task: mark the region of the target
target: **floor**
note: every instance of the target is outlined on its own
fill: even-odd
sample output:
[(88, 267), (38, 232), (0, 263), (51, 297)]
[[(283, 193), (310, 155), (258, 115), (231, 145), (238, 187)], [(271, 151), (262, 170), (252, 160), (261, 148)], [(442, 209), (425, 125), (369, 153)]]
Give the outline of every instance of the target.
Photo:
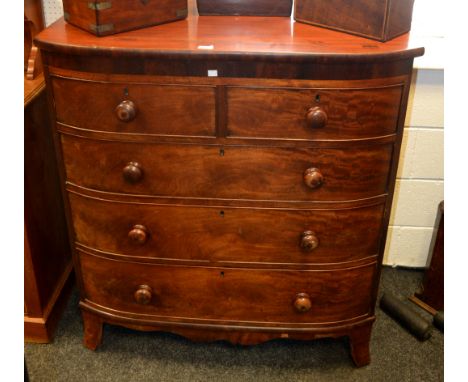
[[(225, 382), (236, 381), (358, 381), (389, 382), (420, 381), (427, 382), (443, 380), (443, 334), (434, 328), (430, 340), (421, 343), (378, 308), (371, 343), (371, 365), (359, 369), (354, 367), (349, 354), (347, 338), (335, 340), (329, 339), (306, 342), (287, 340), (276, 340), (252, 347), (234, 346), (224, 342), (208, 343), (193, 343), (176, 335), (154, 332), (147, 333), (105, 325), (102, 346), (94, 352), (82, 347), (82, 325), (78, 307), (78, 295), (75, 289), (60, 323), (53, 344), (25, 344), (25, 357), (31, 382), (140, 381), (221, 381)], [(409, 296), (416, 291), (422, 278), (422, 272), (413, 270), (384, 268), (381, 281), (380, 295), (384, 291)]]

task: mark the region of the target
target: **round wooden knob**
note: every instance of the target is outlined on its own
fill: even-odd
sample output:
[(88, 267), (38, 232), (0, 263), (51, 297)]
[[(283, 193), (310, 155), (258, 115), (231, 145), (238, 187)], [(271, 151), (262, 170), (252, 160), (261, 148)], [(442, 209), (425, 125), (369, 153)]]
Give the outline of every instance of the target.
[(306, 118), (308, 123), (310, 127), (315, 128), (322, 128), (326, 125), (328, 118), (326, 113), (322, 108), (317, 106), (318, 107), (313, 107), (309, 109), (306, 115)]
[(152, 296), (152, 290), (150, 286), (146, 285), (140, 285), (137, 290), (134, 294), (135, 301), (139, 304), (145, 305), (149, 303), (150, 303)]
[(136, 116), (136, 107), (134, 103), (132, 101), (128, 100), (124, 100), (116, 107), (115, 111), (118, 119), (124, 122), (129, 122), (133, 120)]
[(315, 233), (312, 231), (306, 231), (302, 233), (301, 240), (301, 248), (306, 252), (310, 252), (317, 248), (319, 244), (319, 240)]
[(321, 186), (323, 182), (323, 176), (320, 171), (316, 168), (308, 168), (304, 173), (303, 177), (304, 179), (305, 184), (309, 187), (313, 189), (317, 188)]
[(298, 293), (294, 301), (294, 306), (297, 311), (303, 313), (301, 312), (306, 312), (310, 310), (311, 308), (311, 301), (309, 295), (305, 293)]
[(148, 231), (145, 226), (141, 225), (134, 225), (131, 231), (129, 231), (128, 236), (130, 240), (136, 244), (142, 245), (145, 244), (149, 236)]
[(138, 182), (142, 179), (143, 175), (143, 170), (140, 164), (136, 162), (130, 162), (124, 167), (123, 172), (124, 179), (128, 182), (133, 184)]

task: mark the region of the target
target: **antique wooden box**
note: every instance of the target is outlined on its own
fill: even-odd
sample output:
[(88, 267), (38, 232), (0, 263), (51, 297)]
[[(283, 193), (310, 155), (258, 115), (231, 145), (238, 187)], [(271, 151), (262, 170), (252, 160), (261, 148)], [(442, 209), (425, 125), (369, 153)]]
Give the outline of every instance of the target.
[(292, 0), (197, 0), (197, 4), (199, 15), (235, 15), (270, 16), (290, 16), (292, 9)]
[(355, 0), (351, 1), (347, 0), (296, 0), (295, 4), (294, 19), (300, 22), (308, 23), (362, 36), (381, 41), (386, 41), (392, 39), (409, 31), (411, 27), (411, 23), (414, 0)]
[(188, 13), (187, 0), (107, 0), (103, 1), (95, 0), (63, 0), (64, 14), (65, 20), (71, 24), (86, 30), (98, 36), (103, 36), (169, 22), (186, 18)]

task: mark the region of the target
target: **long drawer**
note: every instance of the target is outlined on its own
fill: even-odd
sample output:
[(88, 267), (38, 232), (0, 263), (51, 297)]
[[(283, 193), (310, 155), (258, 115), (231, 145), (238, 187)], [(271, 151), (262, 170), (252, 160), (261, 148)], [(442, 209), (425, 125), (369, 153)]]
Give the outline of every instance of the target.
[(368, 314), (370, 308), (372, 284), (376, 268), (375, 263), (359, 267), (328, 271), (301, 271), (223, 268), (219, 267), (210, 268), (196, 267), (154, 265), (110, 260), (80, 252), (80, 256), (85, 298), (93, 303), (118, 311), (129, 312), (157, 317), (198, 319), (222, 321), (288, 323), (300, 324), (309, 323), (325, 324), (348, 320)]
[(62, 135), (62, 142), (67, 180), (75, 184), (97, 190), (121, 193), (164, 196), (264, 200), (333, 201), (362, 199), (386, 193), (392, 153), (392, 144), (378, 145), (357, 149), (327, 149), (230, 146), (222, 147), (215, 145), (170, 145), (99, 141)]
[(69, 193), (77, 242), (97, 250), (142, 258), (197, 260), (215, 262), (248, 263), (307, 264), (312, 263), (323, 264), (357, 260), (378, 254), (380, 228), (384, 209), (382, 204), (368, 207), (334, 210), (269, 209), (249, 208), (228, 208), (141, 204), (106, 201)]
[(95, 82), (55, 77), (52, 82), (57, 121), (83, 129), (134, 134), (206, 136), (215, 136), (215, 88), (210, 86), (157, 85), (149, 84)]
[(388, 135), (396, 133), (402, 90), (401, 84), (389, 87), (361, 89), (305, 89), (238, 87), (229, 87), (227, 91), (227, 120), (228, 136), (236, 137), (293, 139), (324, 140), (347, 139), (358, 139)]

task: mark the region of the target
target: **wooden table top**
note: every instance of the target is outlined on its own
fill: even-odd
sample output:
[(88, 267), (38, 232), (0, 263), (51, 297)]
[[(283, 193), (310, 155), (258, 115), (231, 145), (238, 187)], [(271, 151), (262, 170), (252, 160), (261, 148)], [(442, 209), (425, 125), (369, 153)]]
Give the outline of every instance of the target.
[(104, 37), (97, 37), (90, 33), (77, 28), (60, 19), (36, 37), (36, 44), (42, 49), (73, 54), (102, 55), (116, 55), (139, 54), (145, 56), (156, 56), (160, 55), (197, 58), (208, 55), (227, 58), (234, 57), (254, 58), (267, 57), (281, 59), (294, 57), (302, 59), (339, 60), (384, 60), (421, 56), (425, 50), (411, 41), (410, 34), (406, 34), (384, 43), (356, 36), (296, 22), (288, 17), (210, 16), (198, 16), (190, 15), (187, 19), (179, 21)]
[(28, 80), (25, 75), (24, 78), (24, 108), (45, 88), (45, 82), (43, 73), (38, 74), (33, 80)]

